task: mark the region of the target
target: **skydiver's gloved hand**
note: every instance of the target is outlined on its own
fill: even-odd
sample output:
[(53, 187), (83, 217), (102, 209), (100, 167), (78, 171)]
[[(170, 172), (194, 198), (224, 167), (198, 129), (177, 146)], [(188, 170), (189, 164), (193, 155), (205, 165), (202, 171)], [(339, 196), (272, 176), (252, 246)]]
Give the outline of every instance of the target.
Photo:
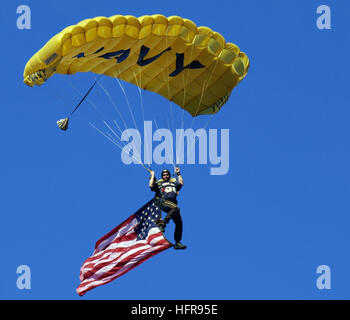
[(149, 170), (149, 171), (151, 175), (149, 179), (149, 187), (152, 188), (153, 188), (156, 180), (155, 177), (155, 172), (153, 170)]
[(181, 175), (180, 169), (181, 168), (177, 167), (175, 168), (175, 172), (178, 176)]

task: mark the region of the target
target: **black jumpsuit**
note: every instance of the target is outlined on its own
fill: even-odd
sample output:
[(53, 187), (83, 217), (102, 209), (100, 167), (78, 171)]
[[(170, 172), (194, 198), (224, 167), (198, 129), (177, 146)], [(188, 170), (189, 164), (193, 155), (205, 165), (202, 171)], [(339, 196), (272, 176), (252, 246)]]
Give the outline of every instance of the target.
[(155, 198), (155, 202), (159, 207), (163, 211), (167, 213), (167, 215), (163, 221), (164, 225), (168, 223), (171, 218), (175, 224), (174, 241), (178, 242), (182, 239), (182, 221), (180, 213), (180, 210), (177, 205), (177, 195), (182, 186), (176, 179), (171, 179), (167, 182), (162, 179), (160, 179), (155, 182), (151, 188), (152, 191), (156, 192)]

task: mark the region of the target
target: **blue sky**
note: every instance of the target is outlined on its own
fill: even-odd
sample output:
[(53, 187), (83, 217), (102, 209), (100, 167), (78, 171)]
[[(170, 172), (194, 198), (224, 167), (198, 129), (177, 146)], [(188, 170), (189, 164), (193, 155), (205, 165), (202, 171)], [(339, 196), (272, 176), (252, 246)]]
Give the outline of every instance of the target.
[[(130, 2), (100, 1), (7, 1), (1, 7), (2, 71), (1, 84), (2, 92), (0, 208), (1, 215), (0, 238), (2, 249), (0, 291), (0, 299), (348, 299), (350, 287), (350, 260), (348, 255), (350, 212), (349, 92), (348, 88), (349, 16), (350, 6), (347, 1), (269, 1), (248, 0), (222, 1), (218, 4), (199, 1), (134, 1)], [(89, 126), (99, 115), (85, 102), (73, 117), (69, 131), (63, 134), (54, 123), (69, 113), (81, 97), (72, 87), (86, 92), (94, 78), (94, 74), (56, 75), (41, 87), (31, 88), (22, 83), (22, 74), (27, 60), (53, 36), (65, 27), (90, 17), (123, 14), (138, 16), (155, 13), (183, 16), (219, 32), (229, 41), (236, 43), (250, 58), (251, 65), (247, 76), (234, 91), (230, 99), (210, 123), (209, 128), (230, 130), (230, 169), (227, 175), (213, 176), (209, 174), (210, 165), (181, 165), (185, 185), (178, 197), (184, 224), (183, 242), (189, 246), (185, 251), (166, 250), (110, 284), (94, 289), (81, 298), (74, 292), (79, 283), (79, 269), (84, 260), (91, 254), (96, 241), (139, 208), (153, 196), (148, 187), (148, 173), (139, 166), (122, 164), (120, 151)], [(166, 127), (169, 114), (168, 103), (163, 98), (149, 92), (144, 92), (145, 120), (156, 120), (159, 126)], [(32, 25), (30, 30), (18, 30), (16, 8), (23, 3), (31, 7)], [(331, 8), (331, 30), (320, 30), (316, 27), (317, 7), (324, 4)], [(19, 290), (16, 285), (17, 277), (16, 270), (19, 265), (28, 265), (31, 270), (31, 290)], [(328, 265), (331, 271), (331, 290), (319, 290), (316, 286), (318, 265)], [(115, 80), (102, 77), (101, 81), (124, 108), (125, 116), (129, 116), (124, 97)], [(102, 110), (110, 110), (111, 104), (97, 87), (89, 97)], [(139, 111), (140, 96), (135, 86), (124, 84), (132, 107)], [(205, 126), (206, 118), (196, 120), (195, 127)], [(185, 128), (191, 124), (192, 118), (185, 114)], [(137, 123), (141, 128), (143, 119), (137, 114)], [(158, 174), (164, 166), (152, 166)], [(173, 116), (176, 123), (180, 120), (180, 112)], [(166, 233), (171, 237), (172, 224)]]

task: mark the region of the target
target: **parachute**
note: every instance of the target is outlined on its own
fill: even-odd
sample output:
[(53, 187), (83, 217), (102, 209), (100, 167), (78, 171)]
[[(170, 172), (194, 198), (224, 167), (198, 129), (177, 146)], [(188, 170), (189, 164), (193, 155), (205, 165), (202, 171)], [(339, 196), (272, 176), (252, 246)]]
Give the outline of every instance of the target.
[[(157, 93), (169, 100), (174, 102), (193, 116), (216, 113), (227, 101), (234, 87), (246, 76), (249, 66), (249, 60), (246, 54), (240, 51), (239, 47), (232, 43), (226, 42), (223, 36), (207, 27), (198, 27), (191, 20), (175, 16), (167, 17), (158, 14), (150, 16), (135, 17), (130, 15), (115, 15), (109, 18), (105, 17), (99, 17), (84, 20), (75, 25), (69, 26), (49, 40), (27, 63), (24, 72), (24, 83), (30, 86), (41, 85), (49, 78), (56, 73), (69, 75), (78, 72), (91, 72), (117, 78), (134, 84), (143, 89)], [(68, 123), (60, 123), (64, 128)]]

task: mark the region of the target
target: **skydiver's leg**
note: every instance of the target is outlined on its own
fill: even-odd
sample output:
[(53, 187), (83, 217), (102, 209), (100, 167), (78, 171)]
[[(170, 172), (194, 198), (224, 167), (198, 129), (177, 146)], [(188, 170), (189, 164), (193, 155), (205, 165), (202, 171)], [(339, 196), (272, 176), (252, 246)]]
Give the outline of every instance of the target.
[(175, 224), (174, 240), (177, 242), (180, 242), (182, 237), (182, 225), (183, 227), (180, 211), (178, 208), (177, 210), (173, 210), (175, 211), (171, 214), (171, 217)]
[(169, 222), (172, 217), (173, 214), (178, 210), (179, 210), (176, 204), (170, 201), (164, 201), (162, 205), (161, 210), (162, 210), (167, 213), (166, 217), (162, 220), (165, 225)]
[[(165, 219), (161, 219), (161, 215), (159, 219), (157, 222), (158, 225), (161, 231), (164, 232), (165, 230), (166, 225), (168, 222), (169, 221)], [(163, 204), (160, 204), (159, 207), (161, 211), (167, 213), (167, 214), (166, 218), (167, 217), (169, 212), (171, 209), (171, 208)]]
[(174, 236), (175, 242), (174, 249), (186, 249), (186, 245), (182, 244), (180, 241), (182, 237), (182, 220), (180, 212), (181, 211), (177, 208), (172, 214), (171, 217), (173, 220), (175, 224), (175, 229)]
[[(174, 237), (175, 243), (174, 248), (177, 249), (186, 249), (186, 246), (181, 243), (180, 241), (182, 237), (182, 220), (181, 216), (180, 211), (176, 204), (172, 203), (170, 205), (168, 204), (169, 205), (165, 208), (168, 212), (167, 215), (164, 220), (161, 221), (160, 226), (161, 230), (164, 232), (165, 227), (168, 222), (172, 219), (174, 221), (175, 225)], [(172, 208), (169, 210), (170, 206)]]

